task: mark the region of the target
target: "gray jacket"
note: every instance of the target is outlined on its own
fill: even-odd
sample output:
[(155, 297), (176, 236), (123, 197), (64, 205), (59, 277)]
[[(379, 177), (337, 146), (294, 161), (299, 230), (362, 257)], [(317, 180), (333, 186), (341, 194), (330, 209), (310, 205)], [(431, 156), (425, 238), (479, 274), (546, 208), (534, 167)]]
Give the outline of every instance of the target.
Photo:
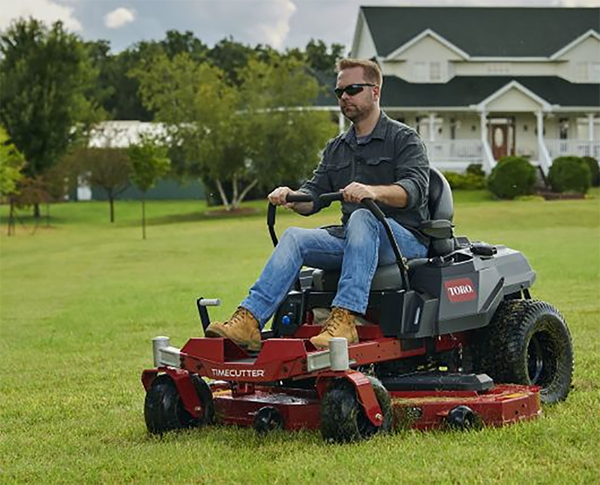
[[(346, 132), (329, 141), (323, 153), (322, 158), (311, 179), (301, 186), (300, 191), (310, 194), (314, 200), (313, 214), (324, 208), (317, 196), (323, 193), (339, 191), (353, 181), (369, 185), (386, 185), (397, 184), (404, 188), (408, 195), (408, 203), (405, 209), (378, 203), (383, 212), (414, 233), (421, 242), (428, 245), (429, 239), (417, 229), (422, 222), (430, 218), (428, 207), (429, 173), (429, 163), (424, 144), (415, 130), (397, 121), (390, 119), (383, 111), (373, 132), (365, 139), (357, 140), (353, 126)], [(361, 205), (342, 202), (342, 224), (346, 223), (351, 213)], [(330, 230), (334, 235), (343, 237), (343, 230)]]

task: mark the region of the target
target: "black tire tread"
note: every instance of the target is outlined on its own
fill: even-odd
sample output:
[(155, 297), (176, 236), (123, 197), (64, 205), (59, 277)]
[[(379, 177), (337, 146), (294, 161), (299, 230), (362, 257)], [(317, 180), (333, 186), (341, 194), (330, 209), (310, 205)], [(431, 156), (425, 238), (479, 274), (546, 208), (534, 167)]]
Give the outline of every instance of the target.
[(381, 382), (373, 376), (367, 376), (370, 381), (383, 414), (383, 421), (382, 426), (378, 427), (369, 422), (357, 399), (355, 389), (349, 381), (343, 378), (334, 380), (325, 394), (321, 403), (321, 434), (326, 441), (340, 443), (351, 442), (369, 438), (375, 434), (389, 432), (392, 426), (393, 418), (393, 410), (390, 396)]
[(560, 353), (552, 382), (541, 390), (541, 400), (545, 403), (552, 403), (566, 398), (570, 390), (573, 368), (574, 367), (572, 341), (570, 333), (564, 319), (558, 310), (547, 302), (535, 300), (505, 300), (501, 304), (489, 325), (478, 335), (477, 370), (485, 372), (497, 382), (505, 383), (532, 384), (526, 366), (527, 346), (532, 334), (541, 324), (542, 319), (548, 321), (547, 325), (553, 334), (554, 344), (561, 347)]
[(202, 418), (195, 418), (185, 409), (176, 385), (172, 378), (166, 374), (161, 374), (155, 379), (146, 395), (144, 409), (145, 421), (150, 434), (162, 434), (169, 431), (180, 429), (190, 428), (212, 423), (214, 416), (214, 405), (211, 391), (205, 381), (195, 375), (190, 376), (195, 389), (204, 408), (204, 412)]

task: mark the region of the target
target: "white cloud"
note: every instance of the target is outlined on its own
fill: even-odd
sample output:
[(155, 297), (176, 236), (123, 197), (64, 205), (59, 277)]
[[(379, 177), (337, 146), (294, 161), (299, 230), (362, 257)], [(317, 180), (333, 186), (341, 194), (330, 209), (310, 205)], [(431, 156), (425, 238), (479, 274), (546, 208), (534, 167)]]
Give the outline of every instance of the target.
[(245, 42), (266, 44), (278, 49), (284, 47), (290, 30), (290, 20), (298, 8), (295, 3), (300, 4), (300, 0), (199, 0), (192, 4), (194, 9), (192, 14), (195, 18), (195, 25), (191, 28), (200, 34), (204, 41), (211, 36), (218, 40), (231, 35), (238, 41)]
[(285, 42), (290, 29), (290, 20), (292, 16), (297, 9), (296, 5), (290, 0), (276, 0), (269, 4), (268, 10), (264, 11), (264, 15), (255, 27), (260, 38), (265, 39), (261, 41), (277, 49), (282, 48)]
[(105, 15), (104, 19), (104, 23), (107, 28), (112, 29), (118, 29), (134, 21), (136, 16), (136, 12), (132, 9), (128, 9), (121, 7)]
[(78, 19), (73, 16), (73, 8), (58, 4), (51, 0), (24, 0), (14, 1), (10, 2), (4, 1), (0, 13), (0, 30), (4, 30), (10, 25), (12, 21), (21, 18), (33, 17), (49, 25), (58, 20), (62, 21), (67, 29), (74, 31), (82, 31), (82, 26)]

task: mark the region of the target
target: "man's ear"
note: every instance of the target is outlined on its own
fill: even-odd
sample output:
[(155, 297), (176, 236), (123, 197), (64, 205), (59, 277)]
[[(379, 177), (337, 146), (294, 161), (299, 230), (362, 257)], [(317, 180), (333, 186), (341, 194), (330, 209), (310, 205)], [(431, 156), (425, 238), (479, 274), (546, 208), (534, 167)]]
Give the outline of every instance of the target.
[(381, 97), (381, 86), (377, 85), (372, 87), (372, 91), (376, 101), (379, 101)]

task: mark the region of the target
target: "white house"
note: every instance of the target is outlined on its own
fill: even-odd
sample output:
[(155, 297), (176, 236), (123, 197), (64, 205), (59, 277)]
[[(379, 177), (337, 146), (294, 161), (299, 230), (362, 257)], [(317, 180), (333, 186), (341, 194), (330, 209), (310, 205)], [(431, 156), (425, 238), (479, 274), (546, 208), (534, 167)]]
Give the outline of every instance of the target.
[(546, 173), (554, 158), (563, 155), (592, 156), (600, 160), (600, 8), (362, 7), (359, 12), (350, 56), (377, 60), (384, 74), (382, 108), (391, 116), (415, 127), (426, 142), (431, 163), (444, 170), (462, 170), (470, 163), (481, 163), (486, 171), (490, 171), (498, 159), (507, 155), (526, 156)]

